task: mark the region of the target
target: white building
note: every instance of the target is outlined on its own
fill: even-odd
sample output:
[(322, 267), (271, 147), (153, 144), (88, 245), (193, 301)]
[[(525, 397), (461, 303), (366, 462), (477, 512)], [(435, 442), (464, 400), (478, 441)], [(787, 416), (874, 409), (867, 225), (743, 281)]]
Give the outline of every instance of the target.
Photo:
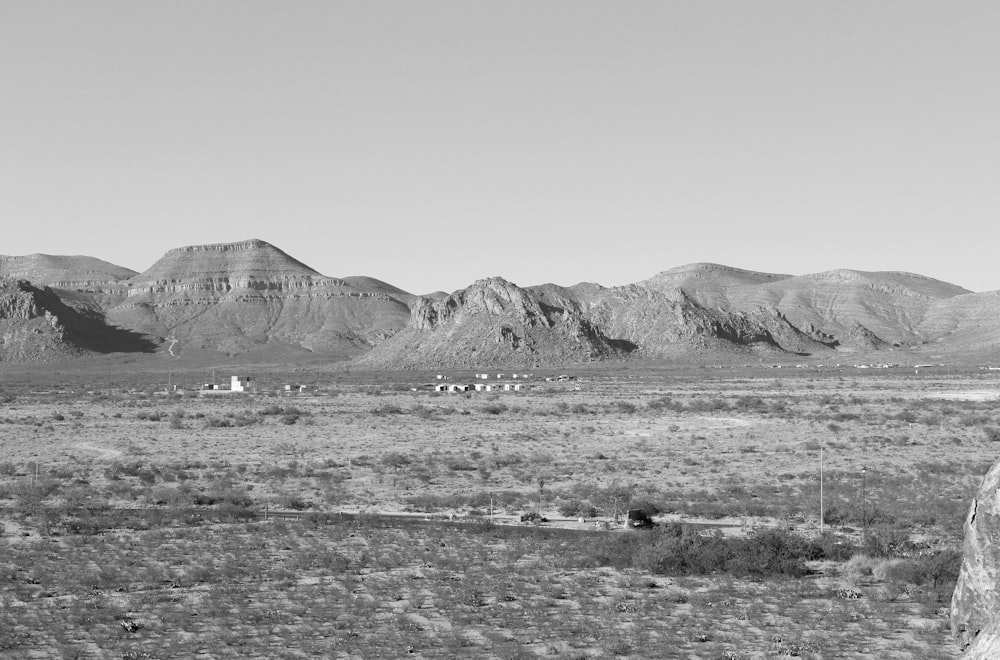
[(250, 376), (237, 376), (235, 375), (231, 377), (231, 391), (236, 392), (249, 392), (253, 391), (252, 380)]

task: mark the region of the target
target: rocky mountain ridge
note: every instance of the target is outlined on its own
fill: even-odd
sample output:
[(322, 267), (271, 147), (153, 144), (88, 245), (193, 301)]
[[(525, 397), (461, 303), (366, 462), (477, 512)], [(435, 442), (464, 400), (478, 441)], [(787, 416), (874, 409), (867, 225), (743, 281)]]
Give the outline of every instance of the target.
[(9, 360), (35, 360), (40, 355), (68, 355), (91, 351), (145, 350), (164, 354), (278, 355), (288, 359), (315, 353), (336, 360), (354, 358), (361, 367), (383, 368), (492, 365), (533, 365), (629, 359), (667, 359), (711, 355), (823, 356), (845, 351), (867, 353), (933, 346), (935, 351), (1000, 349), (1000, 292), (980, 294), (943, 282), (911, 273), (839, 270), (800, 276), (754, 272), (706, 262), (670, 269), (638, 283), (612, 287), (587, 282), (564, 288), (553, 284), (520, 287), (500, 277), (484, 278), (456, 292), (416, 296), (386, 282), (363, 276), (337, 278), (325, 276), (261, 239), (238, 242), (173, 248), (141, 274), (89, 257), (28, 256), (0, 258), (0, 279), (30, 281), (36, 296), (45, 296), (60, 321), (75, 314), (89, 324), (88, 337), (106, 337), (105, 341), (76, 342), (67, 334), (45, 340), (46, 349), (27, 350), (24, 340), (13, 340), (14, 326), (36, 324), (38, 316), (23, 319), (12, 300), (2, 349)]
[(38, 288), (23, 280), (0, 279), (0, 360), (10, 362), (39, 362), (94, 353), (118, 351), (153, 351), (155, 344), (137, 333), (109, 325), (99, 312), (88, 309), (77, 309), (67, 305), (50, 287)]

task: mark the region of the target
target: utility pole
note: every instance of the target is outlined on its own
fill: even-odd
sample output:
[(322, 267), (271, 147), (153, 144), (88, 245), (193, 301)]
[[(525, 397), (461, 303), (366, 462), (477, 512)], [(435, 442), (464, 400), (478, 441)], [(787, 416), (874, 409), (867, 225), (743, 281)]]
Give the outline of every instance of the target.
[(824, 446), (821, 441), (820, 448), (820, 534), (822, 535), (824, 531), (824, 473), (823, 454)]
[(867, 527), (868, 523), (867, 519), (866, 486), (866, 469), (863, 465), (861, 470), (862, 480), (862, 501), (863, 537), (866, 542), (867, 539)]

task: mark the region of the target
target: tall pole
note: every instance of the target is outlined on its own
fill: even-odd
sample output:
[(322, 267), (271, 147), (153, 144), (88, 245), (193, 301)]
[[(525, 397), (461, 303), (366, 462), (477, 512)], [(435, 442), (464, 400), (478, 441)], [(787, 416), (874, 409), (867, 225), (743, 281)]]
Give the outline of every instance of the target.
[(824, 530), (824, 476), (823, 453), (823, 445), (821, 442), (820, 449), (820, 533), (823, 534)]
[(867, 523), (868, 525), (867, 516), (866, 487), (866, 468), (863, 466), (861, 470), (862, 478), (862, 499), (863, 503), (862, 510), (863, 527), (864, 533), (864, 539), (867, 540)]

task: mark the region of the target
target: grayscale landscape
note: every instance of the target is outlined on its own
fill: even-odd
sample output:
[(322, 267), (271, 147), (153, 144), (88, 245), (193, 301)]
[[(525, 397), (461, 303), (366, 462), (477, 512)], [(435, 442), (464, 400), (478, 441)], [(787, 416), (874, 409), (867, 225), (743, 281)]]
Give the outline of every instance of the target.
[(459, 659), (1000, 659), (1000, 221), (999, 3), (991, 0), (842, 2), (659, 0), (340, 2), (328, 0), (0, 1), (0, 443), (0, 660)]
[[(798, 276), (757, 273), (709, 263), (677, 267), (633, 285), (518, 286), (497, 276), (448, 294), (416, 295), (368, 277), (328, 278), (261, 240), (237, 243), (175, 248), (141, 274), (89, 257), (4, 257), (0, 500), (3, 531), (3, 652), (11, 657), (638, 657), (954, 657), (959, 649), (950, 632), (950, 602), (959, 570), (965, 513), (1000, 439), (1000, 370), (987, 360), (999, 321), (987, 313), (990, 297), (912, 273), (842, 271)], [(630, 527), (629, 511), (654, 521), (651, 530)]]

